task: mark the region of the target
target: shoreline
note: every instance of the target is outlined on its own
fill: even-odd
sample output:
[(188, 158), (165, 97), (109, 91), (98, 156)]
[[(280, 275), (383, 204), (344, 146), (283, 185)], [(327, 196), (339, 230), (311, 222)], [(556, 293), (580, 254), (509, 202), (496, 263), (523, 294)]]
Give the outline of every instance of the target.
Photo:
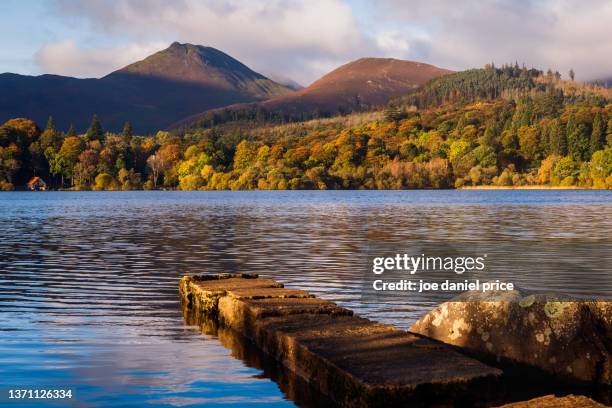
[(107, 189), (103, 190), (91, 189), (78, 189), (72, 188), (39, 190), (19, 189), (9, 190), (0, 192), (103, 192), (126, 191), (429, 191), (470, 190), (568, 190), (603, 191), (612, 190), (608, 188), (601, 188), (578, 186), (560, 186), (540, 185), (506, 186), (480, 185), (482, 186), (465, 186), (458, 188), (431, 188), (409, 189), (311, 189), (240, 189), (236, 190), (228, 189), (209, 189), (194, 189), (190, 190), (174, 189), (131, 189), (127, 190), (121, 189)]
[(523, 186), (465, 186), (457, 189), (460, 190), (609, 190), (604, 188), (598, 188), (575, 186), (560, 186), (538, 185), (527, 185)]

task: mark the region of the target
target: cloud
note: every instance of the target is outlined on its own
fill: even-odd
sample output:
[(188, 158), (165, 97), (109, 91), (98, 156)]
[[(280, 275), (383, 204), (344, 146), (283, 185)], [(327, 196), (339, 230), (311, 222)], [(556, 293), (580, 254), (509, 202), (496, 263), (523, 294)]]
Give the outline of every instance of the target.
[(580, 80), (612, 75), (612, 43), (609, 39), (612, 3), (606, 0), (519, 0), (510, 2), (499, 0), (410, 0), (382, 0), (375, 2), (360, 0), (277, 0), (260, 1), (240, 0), (176, 0), (171, 2), (159, 0), (53, 0), (52, 16), (67, 24), (82, 24), (87, 32), (82, 38), (69, 38), (44, 46), (35, 57), (43, 71), (84, 76), (102, 75), (168, 46), (173, 41), (188, 42), (216, 47), (233, 56), (264, 75), (288, 77), (306, 85), (337, 66), (364, 56), (380, 56), (412, 59), (456, 70), (482, 66), (492, 61), (498, 64), (515, 61), (546, 70), (550, 67), (565, 74), (572, 67)]
[[(255, 69), (269, 75), (284, 75), (306, 83), (310, 82), (326, 71), (359, 56), (370, 47), (367, 40), (360, 32), (349, 5), (339, 0), (280, 0), (263, 2), (234, 0), (222, 1), (181, 0), (170, 2), (153, 0), (147, 1), (118, 0), (110, 2), (100, 0), (82, 1), (60, 1), (55, 1), (55, 12), (61, 17), (69, 19), (85, 19), (94, 30), (105, 35), (133, 43), (144, 49), (153, 41), (164, 40), (166, 46), (174, 41), (195, 43), (212, 46), (230, 54)], [(62, 64), (59, 60), (57, 64), (58, 69)]]
[(459, 3), (450, 0), (412, 1), (408, 8), (405, 2), (397, 0), (383, 0), (378, 13), (382, 25), (408, 27), (412, 32), (404, 30), (403, 35), (408, 44), (418, 36), (414, 31), (427, 32), (420, 39), (421, 47), (408, 49), (403, 55), (450, 68), (461, 69), (481, 66), (494, 60), (498, 64), (516, 61), (542, 69), (553, 68), (565, 74), (570, 68), (574, 68), (579, 78), (586, 79), (608, 76), (612, 73), (612, 44), (609, 40), (612, 17), (612, 3), (604, 0), (594, 0), (587, 2), (575, 0), (525, 0), (510, 2), (491, 0), (466, 0)]
[(42, 69), (46, 73), (79, 77), (98, 77), (103, 76), (119, 68), (135, 61), (140, 60), (166, 46), (166, 43), (153, 43), (146, 45), (131, 44), (126, 46), (95, 48), (83, 48), (78, 46), (75, 41), (70, 39), (44, 45), (35, 55), (36, 62)]

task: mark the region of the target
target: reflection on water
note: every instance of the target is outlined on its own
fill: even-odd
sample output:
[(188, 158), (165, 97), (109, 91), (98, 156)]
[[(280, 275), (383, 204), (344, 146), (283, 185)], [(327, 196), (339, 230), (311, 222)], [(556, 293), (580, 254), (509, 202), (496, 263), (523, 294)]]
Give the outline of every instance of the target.
[(187, 305), (181, 304), (184, 320), (189, 326), (198, 327), (205, 336), (214, 336), (226, 348), (231, 351), (231, 356), (244, 362), (248, 366), (262, 371), (261, 377), (269, 378), (276, 382), (286, 397), (300, 406), (321, 408), (337, 406), (332, 401), (311, 386), (299, 376), (259, 350), (253, 343), (240, 334), (231, 329), (219, 325), (215, 319), (207, 318), (198, 310), (191, 309)]
[(423, 191), (415, 192), (226, 192), (8, 193), (0, 194), (0, 374), (7, 386), (73, 385), (82, 405), (136, 405), (151, 402), (161, 405), (293, 405), (275, 383), (261, 376), (261, 370), (233, 358), (215, 335), (202, 336), (198, 328), (184, 325), (177, 291), (178, 278), (186, 273), (257, 272), (341, 303), (368, 317), (404, 328), (441, 299), (435, 297), (371, 296), (366, 292), (368, 256), (379, 248), (389, 251), (427, 250), (444, 244), (460, 252), (487, 253), (492, 267), (511, 263), (514, 283), (530, 288), (568, 291), (573, 294), (607, 296), (612, 287), (609, 275), (612, 222), (612, 193), (589, 191)]

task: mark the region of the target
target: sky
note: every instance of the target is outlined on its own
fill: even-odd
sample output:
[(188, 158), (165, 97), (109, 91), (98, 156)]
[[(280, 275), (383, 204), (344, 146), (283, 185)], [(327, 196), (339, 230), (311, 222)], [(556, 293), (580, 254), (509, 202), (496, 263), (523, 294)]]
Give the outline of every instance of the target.
[(305, 86), (338, 66), (361, 57), (389, 57), (419, 61), (454, 70), (481, 67), (488, 63), (517, 62), (532, 67), (557, 70), (566, 78), (570, 68), (574, 69), (577, 79), (588, 80), (612, 76), (612, 1), (603, 0), (348, 0), (48, 0), (3, 0), (0, 4), (0, 71), (34, 75), (48, 73), (81, 77), (100, 77), (167, 47), (175, 41), (211, 46), (222, 50), (260, 73), (275, 79), (291, 79)]

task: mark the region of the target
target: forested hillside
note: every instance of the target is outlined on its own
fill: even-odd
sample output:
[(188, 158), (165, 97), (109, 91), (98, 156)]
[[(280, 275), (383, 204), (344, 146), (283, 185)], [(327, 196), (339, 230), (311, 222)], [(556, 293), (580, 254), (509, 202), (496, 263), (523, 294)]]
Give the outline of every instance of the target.
[[(612, 98), (612, 89), (596, 84), (584, 84), (569, 80), (562, 80), (561, 74), (549, 69), (546, 73), (533, 68), (519, 67), (518, 64), (512, 65), (504, 65), (498, 69), (492, 64), (482, 69), (472, 69), (437, 78), (430, 81), (423, 87), (416, 89), (405, 96), (398, 98), (391, 103), (395, 105), (424, 108), (449, 103), (467, 103), (479, 100), (490, 100), (501, 98), (512, 100), (516, 100), (526, 96), (533, 96), (547, 94), (551, 104), (546, 113), (551, 115), (559, 103), (567, 102), (572, 103), (580, 101), (596, 104), (601, 104)], [(572, 77), (576, 74), (572, 71), (568, 74)]]
[(512, 66), (468, 71), (433, 80), (424, 87), (398, 100), (386, 110), (283, 125), (260, 124), (256, 126), (226, 125), (174, 134), (159, 131), (155, 136), (134, 136), (128, 123), (121, 134), (105, 133), (95, 117), (88, 132), (82, 135), (56, 130), (51, 120), (42, 132), (32, 121), (24, 119), (11, 120), (0, 127), (0, 182), (3, 189), (21, 188), (31, 176), (40, 175), (54, 188), (108, 189), (360, 189), (447, 188), (484, 185), (507, 186), (542, 185), (612, 188), (612, 105), (605, 89), (561, 80), (558, 76)]

